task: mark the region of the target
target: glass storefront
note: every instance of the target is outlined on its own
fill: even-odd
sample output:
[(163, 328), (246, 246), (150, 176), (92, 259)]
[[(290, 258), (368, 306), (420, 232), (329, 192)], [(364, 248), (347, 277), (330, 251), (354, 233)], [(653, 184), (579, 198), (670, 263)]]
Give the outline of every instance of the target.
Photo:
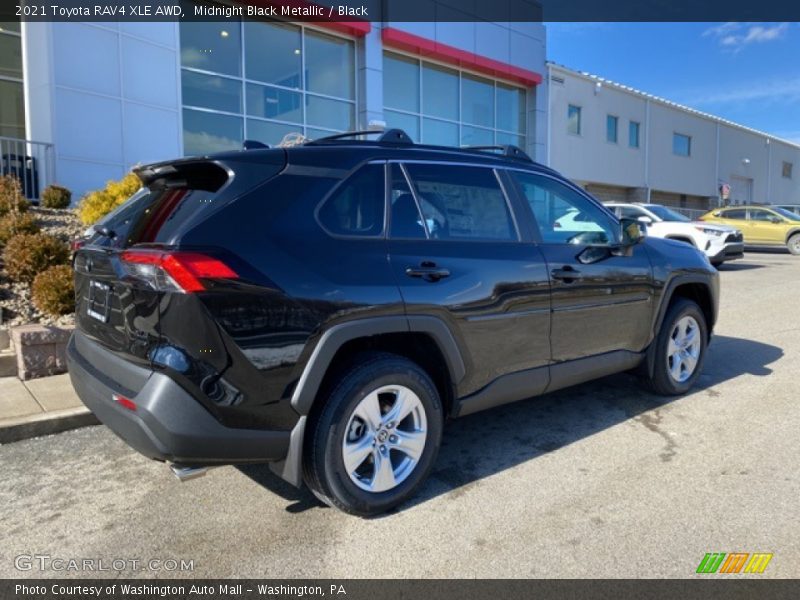
[(298, 133), (312, 139), (355, 128), (356, 85), (355, 46), (354, 41), (293, 24), (250, 20), (242, 22), (180, 22), (181, 48), (184, 152), (187, 156), (241, 148), (244, 139), (257, 140), (271, 145), (278, 144), (288, 134)]
[(386, 52), (383, 60), (384, 114), (388, 127), (402, 128), (417, 142), (448, 146), (512, 144), (525, 148), (526, 112), (526, 91), (520, 88), (465, 72), (397, 54)]
[(25, 117), (20, 23), (10, 22), (0, 22), (0, 137), (25, 138)]

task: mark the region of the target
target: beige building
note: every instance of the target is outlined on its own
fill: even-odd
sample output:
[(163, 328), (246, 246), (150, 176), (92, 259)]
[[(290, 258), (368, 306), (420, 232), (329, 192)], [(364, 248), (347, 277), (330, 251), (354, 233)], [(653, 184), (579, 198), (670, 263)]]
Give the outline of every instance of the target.
[(724, 202), (738, 204), (753, 202), (777, 204), (800, 203), (800, 146), (773, 136), (592, 75), (548, 63), (548, 164), (583, 186), (601, 200), (647, 201), (691, 209), (707, 209)]

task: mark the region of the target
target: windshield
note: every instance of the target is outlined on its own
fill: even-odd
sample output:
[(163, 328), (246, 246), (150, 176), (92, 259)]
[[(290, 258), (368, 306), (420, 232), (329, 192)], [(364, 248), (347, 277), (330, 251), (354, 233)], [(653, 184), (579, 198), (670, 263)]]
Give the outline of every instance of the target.
[(666, 207), (659, 205), (647, 205), (646, 208), (664, 221), (668, 221), (689, 222), (691, 219)]
[(800, 216), (790, 211), (783, 208), (777, 207), (772, 207), (772, 211), (773, 210), (785, 218), (794, 221), (800, 221)]

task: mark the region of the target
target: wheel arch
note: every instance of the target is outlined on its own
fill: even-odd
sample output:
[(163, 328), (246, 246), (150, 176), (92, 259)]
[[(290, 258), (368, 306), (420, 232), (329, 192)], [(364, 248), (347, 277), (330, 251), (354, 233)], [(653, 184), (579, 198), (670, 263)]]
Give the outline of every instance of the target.
[(788, 244), (789, 240), (794, 236), (800, 234), (800, 226), (799, 228), (791, 229), (787, 234), (785, 239), (785, 243)]
[(686, 243), (696, 248), (698, 247), (692, 238), (686, 235), (676, 234), (678, 235), (669, 235), (665, 236), (665, 239)]

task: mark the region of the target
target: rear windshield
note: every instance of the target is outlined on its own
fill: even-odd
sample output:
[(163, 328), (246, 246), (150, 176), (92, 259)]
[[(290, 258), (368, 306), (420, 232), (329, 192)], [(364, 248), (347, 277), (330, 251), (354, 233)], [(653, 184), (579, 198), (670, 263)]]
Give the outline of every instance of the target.
[[(93, 234), (89, 242), (94, 245), (109, 247), (125, 248), (137, 244), (158, 243), (168, 243), (188, 220), (211, 210), (218, 191), (227, 179), (224, 171), (214, 165), (206, 164), (204, 168), (203, 178), (191, 175), (197, 175), (197, 168), (181, 171), (171, 175), (169, 180), (162, 180), (141, 189), (125, 202), (93, 226)], [(223, 175), (216, 177), (208, 177), (216, 169)]]

